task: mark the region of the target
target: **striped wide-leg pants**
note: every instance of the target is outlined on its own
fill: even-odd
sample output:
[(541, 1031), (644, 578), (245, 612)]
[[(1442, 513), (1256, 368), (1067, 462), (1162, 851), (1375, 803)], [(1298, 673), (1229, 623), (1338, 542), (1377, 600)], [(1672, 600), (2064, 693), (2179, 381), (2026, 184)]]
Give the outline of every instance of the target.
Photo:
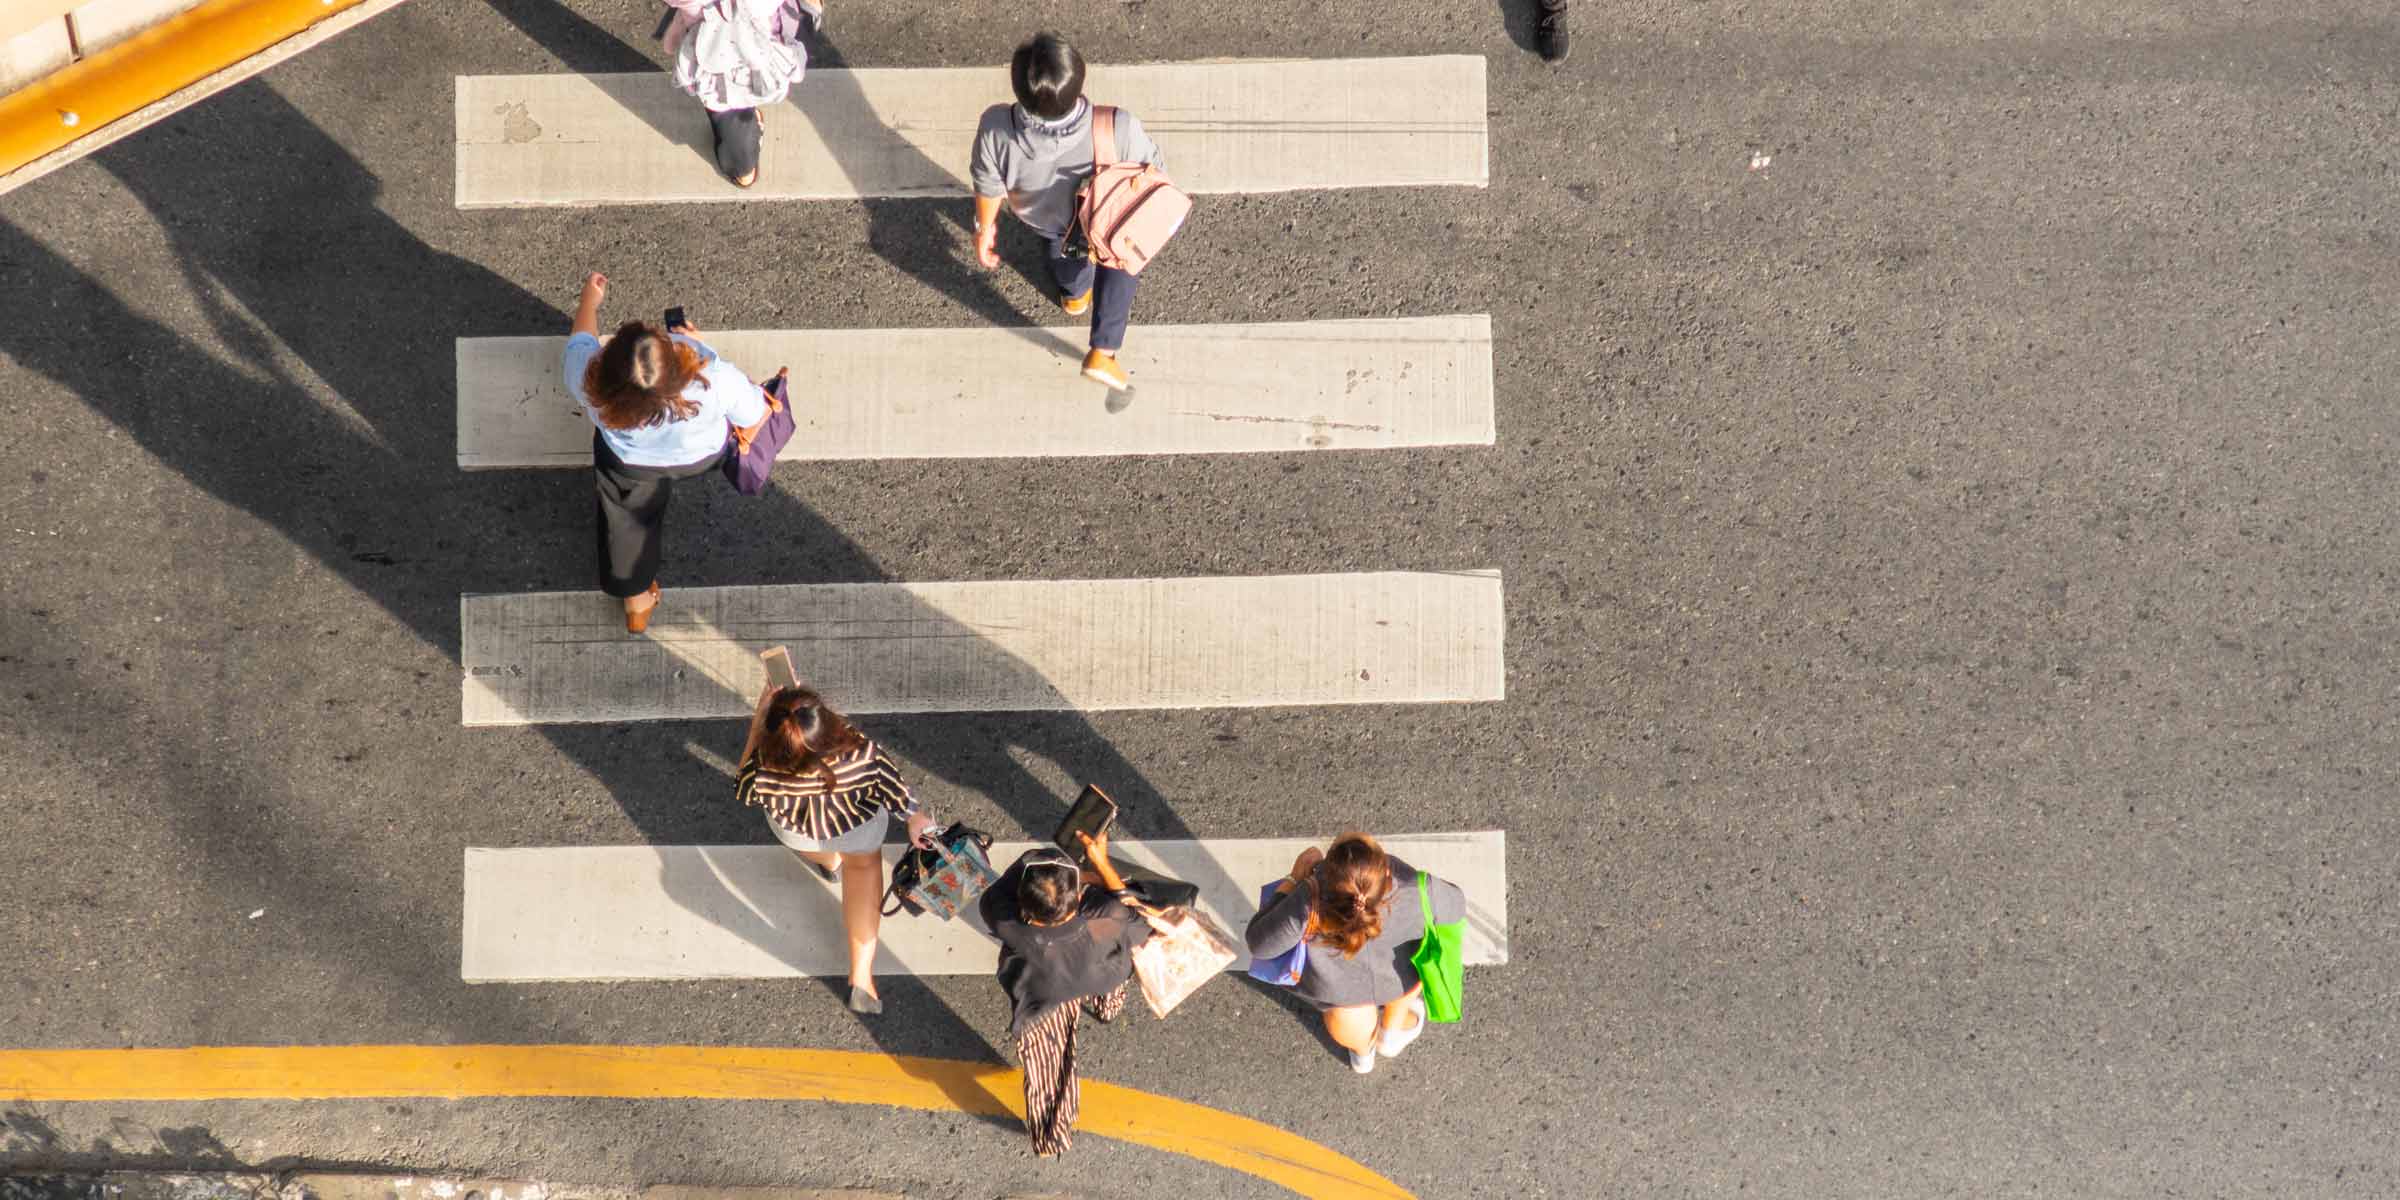
[(1079, 1110), (1080, 1093), (1075, 1056), (1080, 1013), (1087, 1010), (1099, 1020), (1112, 1020), (1125, 1008), (1127, 988), (1123, 985), (1105, 995), (1085, 997), (1079, 1004), (1063, 1004), (1040, 1017), (1016, 1039), (1024, 1076), (1026, 1121), (1034, 1152), (1044, 1156), (1060, 1154), (1071, 1145), (1072, 1127)]

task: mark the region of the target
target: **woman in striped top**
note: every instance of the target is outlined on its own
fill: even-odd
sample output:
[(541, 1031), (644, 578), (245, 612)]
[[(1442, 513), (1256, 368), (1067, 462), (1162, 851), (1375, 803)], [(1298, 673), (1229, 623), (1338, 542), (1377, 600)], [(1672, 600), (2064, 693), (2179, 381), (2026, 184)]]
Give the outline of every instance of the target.
[(850, 955), (850, 1009), (865, 1015), (882, 1012), (872, 973), (884, 886), (882, 847), (893, 811), (903, 815), (910, 841), (930, 847), (934, 822), (919, 807), (896, 767), (880, 748), (808, 688), (770, 686), (758, 701), (737, 775), (737, 799), (765, 810), (772, 833), (829, 883), (839, 876)]

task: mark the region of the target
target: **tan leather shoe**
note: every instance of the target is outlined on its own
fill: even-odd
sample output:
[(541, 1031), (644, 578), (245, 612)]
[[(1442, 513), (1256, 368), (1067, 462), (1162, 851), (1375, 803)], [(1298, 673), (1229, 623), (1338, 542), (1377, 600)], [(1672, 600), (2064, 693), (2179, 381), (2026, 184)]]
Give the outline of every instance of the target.
[(1075, 296), (1061, 297), (1062, 310), (1069, 316), (1082, 315), (1090, 310), (1094, 293), (1092, 289), (1087, 289), (1082, 293)]
[(1130, 388), (1129, 378), (1113, 354), (1093, 348), (1087, 355), (1083, 363), (1082, 373), (1086, 378), (1102, 384), (1114, 391), (1124, 392)]
[(642, 634), (646, 632), (652, 616), (661, 601), (661, 587), (655, 580), (645, 594), (650, 600), (650, 604), (638, 610), (628, 607), (625, 616), (626, 628), (629, 634)]

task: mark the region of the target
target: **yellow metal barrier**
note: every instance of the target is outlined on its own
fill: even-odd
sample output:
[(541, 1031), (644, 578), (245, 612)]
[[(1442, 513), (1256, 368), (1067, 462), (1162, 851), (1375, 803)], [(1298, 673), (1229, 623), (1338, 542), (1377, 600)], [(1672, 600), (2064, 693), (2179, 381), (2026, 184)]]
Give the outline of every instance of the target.
[(149, 29), (0, 98), (0, 178), (271, 47), (366, 0), (208, 0)]

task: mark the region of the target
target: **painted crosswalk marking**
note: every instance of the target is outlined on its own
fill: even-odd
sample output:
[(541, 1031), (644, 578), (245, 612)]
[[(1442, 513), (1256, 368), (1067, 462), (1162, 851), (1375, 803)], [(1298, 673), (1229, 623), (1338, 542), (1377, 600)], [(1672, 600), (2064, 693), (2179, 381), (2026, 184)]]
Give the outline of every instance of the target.
[(596, 591), (462, 596), (463, 722), (469, 726), (746, 717), (761, 683), (760, 650), (787, 644), (802, 675), (843, 710), (857, 713), (1229, 707), (1280, 705), (1489, 701), (1504, 696), (1502, 588), (1497, 570), (1153, 579), (840, 584), (671, 589), (644, 637), (625, 634), (618, 602)]
[[(461, 76), (456, 79), (456, 202), (461, 208), (713, 201), (963, 195), (970, 146), (981, 111), (1010, 95), (1005, 67), (810, 71), (786, 103), (769, 110), (761, 177), (753, 189), (737, 189), (714, 171), (706, 114), (664, 74)], [(1186, 191), (1209, 193), (1423, 185), (1484, 185), (1488, 180), (1485, 65), (1480, 55), (1413, 58), (1237, 61), (1092, 67), (1086, 94), (1137, 113), (1166, 150), (1169, 170)]]
[[(1084, 330), (1015, 328), (744, 331), (707, 333), (710, 346), (762, 379), (783, 365), (792, 367), (797, 431), (782, 455), (787, 460), (1187, 454), (1493, 443), (1491, 319), (1475, 315), (1231, 325), (1145, 325), (1122, 357), (1139, 382), (1136, 402), (1112, 414), (1098, 400), (1104, 393), (1079, 379)], [(459, 465), (464, 468), (589, 466), (593, 427), (560, 378), (561, 337), (463, 338), (456, 342)]]
[[(724, 978), (839, 977), (848, 971), (837, 888), (819, 881), (787, 850), (777, 845), (556, 847), (466, 850), (462, 976), (468, 982)], [(1286, 873), (1298, 852), (1322, 838), (1118, 842), (1115, 857), (1201, 886), (1201, 906), (1238, 937), (1255, 909), (1259, 886)], [(1381, 837), (1391, 854), (1461, 886), (1469, 901), (1468, 964), (1504, 964), (1508, 959), (1505, 837), (1499, 831)], [(988, 975), (994, 967), (995, 945), (972, 921), (901, 916), (883, 922), (877, 972), (892, 975)], [(1032, 843), (996, 843), (993, 865), (1003, 868)]]

